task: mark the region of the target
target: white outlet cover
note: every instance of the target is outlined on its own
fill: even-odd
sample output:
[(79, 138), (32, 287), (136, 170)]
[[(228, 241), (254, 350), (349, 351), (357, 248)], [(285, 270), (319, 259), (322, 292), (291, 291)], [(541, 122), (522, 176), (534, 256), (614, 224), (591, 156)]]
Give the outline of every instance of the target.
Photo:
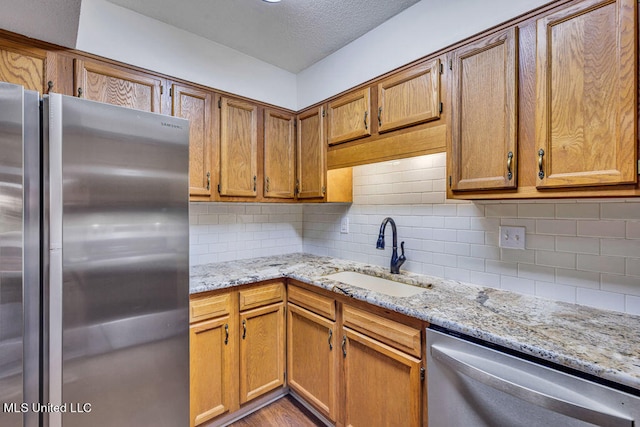
[(526, 231), (525, 227), (507, 226), (499, 226), (499, 245), (501, 248), (518, 249), (525, 250), (525, 237)]
[(348, 234), (349, 232), (349, 219), (348, 217), (344, 217), (341, 222), (340, 232), (344, 234)]

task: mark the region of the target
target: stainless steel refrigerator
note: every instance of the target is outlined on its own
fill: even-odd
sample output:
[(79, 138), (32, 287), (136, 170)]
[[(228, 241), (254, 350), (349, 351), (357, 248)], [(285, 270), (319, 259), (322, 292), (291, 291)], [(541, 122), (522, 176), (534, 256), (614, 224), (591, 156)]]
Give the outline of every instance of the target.
[(65, 426), (187, 426), (189, 421), (188, 284), (188, 121), (134, 110), (53, 94), (42, 99), (18, 86), (0, 83), (0, 406), (0, 427)]

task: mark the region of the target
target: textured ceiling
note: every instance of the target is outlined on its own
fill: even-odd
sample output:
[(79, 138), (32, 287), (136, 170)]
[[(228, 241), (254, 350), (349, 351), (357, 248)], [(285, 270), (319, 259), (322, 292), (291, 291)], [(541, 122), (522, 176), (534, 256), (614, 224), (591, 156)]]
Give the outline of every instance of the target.
[(283, 0), (279, 3), (269, 3), (259, 0), (108, 0), (113, 3), (229, 47), (289, 71), (297, 73), (339, 49), (420, 0)]

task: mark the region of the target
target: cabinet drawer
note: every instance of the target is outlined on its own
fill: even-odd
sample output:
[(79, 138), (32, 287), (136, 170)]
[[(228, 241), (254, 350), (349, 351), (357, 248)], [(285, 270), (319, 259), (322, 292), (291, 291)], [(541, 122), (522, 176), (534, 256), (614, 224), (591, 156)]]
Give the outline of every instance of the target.
[(242, 311), (282, 301), (284, 300), (284, 283), (280, 282), (278, 283), (263, 285), (248, 289), (239, 292), (239, 309)]
[(421, 330), (414, 328), (356, 308), (345, 305), (343, 311), (344, 326), (365, 334), (380, 341), (406, 353), (421, 358)]
[(288, 293), (288, 300), (315, 313), (331, 320), (336, 320), (336, 313), (335, 302), (334, 300), (306, 290), (293, 286), (289, 286)]
[(229, 293), (224, 294), (201, 298), (190, 300), (190, 323), (220, 316), (230, 313), (231, 305), (231, 294)]

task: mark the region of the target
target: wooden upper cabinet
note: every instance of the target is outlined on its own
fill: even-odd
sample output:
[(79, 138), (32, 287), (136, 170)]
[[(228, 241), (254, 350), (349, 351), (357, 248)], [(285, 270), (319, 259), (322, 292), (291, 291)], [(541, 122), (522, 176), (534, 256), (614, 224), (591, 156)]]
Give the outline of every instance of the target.
[(324, 126), (324, 111), (323, 107), (316, 107), (298, 115), (297, 134), (297, 199), (320, 198), (324, 197), (326, 188), (325, 179), (326, 181), (326, 149), (324, 137), (325, 133)]
[(378, 83), (378, 107), (377, 111), (378, 129), (380, 133), (440, 118), (440, 68), (441, 64), (439, 58), (418, 65), (389, 77)]
[(294, 132), (295, 116), (269, 109), (265, 109), (264, 114), (264, 197), (294, 198), (295, 194), (295, 136)]
[(45, 78), (46, 52), (40, 49), (28, 47), (5, 40), (0, 40), (0, 81), (21, 85), (27, 90), (37, 91), (43, 94), (46, 89)]
[(258, 143), (258, 129), (257, 120), (258, 108), (256, 104), (227, 97), (221, 97), (219, 102), (220, 110), (220, 183), (219, 192), (221, 196), (257, 197), (257, 187), (258, 163), (257, 159)]
[(516, 27), (486, 37), (456, 50), (453, 54), (452, 111), (452, 137), (449, 164), (451, 190), (473, 190), (508, 189), (516, 187), (517, 141), (517, 78), (518, 68), (517, 53), (518, 35)]
[(80, 59), (76, 59), (74, 66), (74, 95), (95, 101), (151, 112), (161, 113), (161, 96), (162, 80), (149, 74), (135, 71), (104, 63)]
[(637, 178), (637, 0), (587, 0), (539, 19), (537, 23), (537, 71), (536, 133), (538, 168), (537, 188), (609, 185), (613, 184), (635, 183)]
[(189, 193), (193, 196), (211, 196), (212, 155), (213, 135), (212, 116), (213, 96), (211, 92), (201, 90), (192, 87), (174, 84), (172, 88), (172, 115), (183, 118), (188, 119), (190, 128), (189, 135)]
[(328, 104), (328, 141), (329, 145), (335, 144), (371, 135), (370, 93), (370, 87), (365, 89), (353, 91), (333, 101)]

